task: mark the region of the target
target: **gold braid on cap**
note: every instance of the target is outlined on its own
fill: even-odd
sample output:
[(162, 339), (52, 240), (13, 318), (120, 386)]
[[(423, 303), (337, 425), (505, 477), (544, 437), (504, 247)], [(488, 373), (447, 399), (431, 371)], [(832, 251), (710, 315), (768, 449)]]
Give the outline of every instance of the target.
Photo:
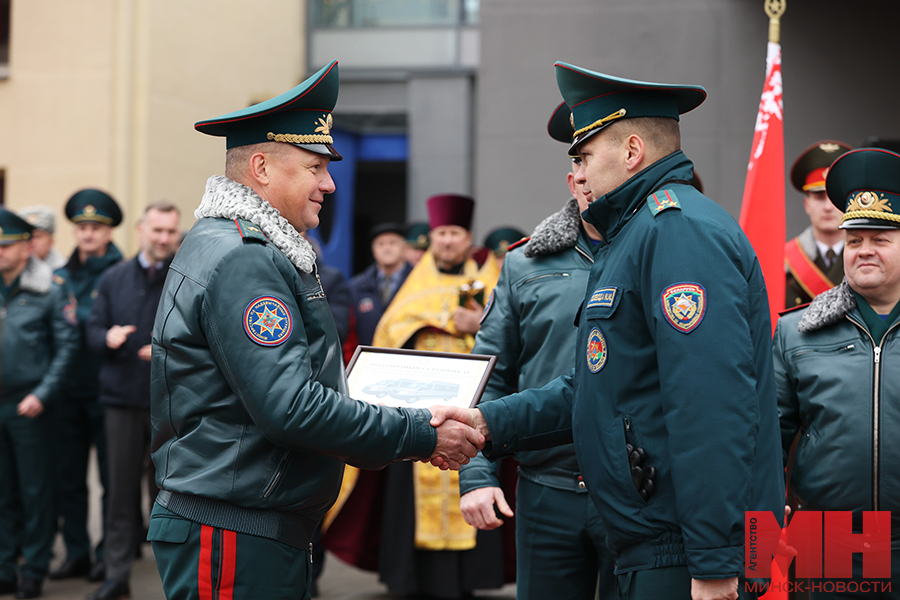
[(859, 210), (861, 211), (846, 212), (842, 220), (842, 223), (848, 220), (863, 218), (867, 218), (879, 220), (883, 220), (896, 222), (900, 222), (900, 215), (878, 211), (866, 210)]
[(295, 144), (324, 144), (333, 145), (333, 139), (331, 135), (313, 134), (276, 134), (272, 132), (267, 132), (267, 139), (278, 142), (283, 142)]
[(605, 125), (614, 120), (625, 116), (626, 110), (622, 108), (608, 116), (598, 120), (593, 123), (574, 132), (573, 138), (577, 137), (584, 133)]

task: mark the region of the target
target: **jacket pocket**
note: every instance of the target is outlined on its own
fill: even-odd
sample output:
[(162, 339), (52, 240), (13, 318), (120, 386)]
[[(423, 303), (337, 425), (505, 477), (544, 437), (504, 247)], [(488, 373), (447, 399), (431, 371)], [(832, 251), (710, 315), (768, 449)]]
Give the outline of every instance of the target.
[[(642, 505), (649, 505), (648, 501), (643, 499), (634, 484), (631, 472), (631, 466), (629, 460), (629, 453), (626, 444), (630, 445), (634, 448), (643, 448), (640, 443), (640, 439), (634, 428), (631, 415), (626, 415), (621, 418), (625, 442), (622, 446), (619, 455), (624, 457), (624, 482), (630, 493), (629, 495), (631, 499), (635, 499)], [(645, 467), (652, 464), (652, 460), (648, 453), (644, 463)]]
[(618, 286), (604, 285), (594, 290), (591, 294), (585, 301), (583, 311), (584, 318), (588, 320), (601, 319), (610, 319), (616, 311), (624, 291)]
[(152, 516), (149, 524), (147, 537), (148, 541), (153, 541), (173, 543), (183, 543), (187, 540), (191, 530), (192, 522), (186, 519), (166, 516)]
[(288, 460), (292, 452), (286, 449), (276, 466), (276, 467), (273, 473), (268, 480), (261, 493), (261, 498), (269, 498), (277, 487), (282, 478), (283, 473), (286, 468)]

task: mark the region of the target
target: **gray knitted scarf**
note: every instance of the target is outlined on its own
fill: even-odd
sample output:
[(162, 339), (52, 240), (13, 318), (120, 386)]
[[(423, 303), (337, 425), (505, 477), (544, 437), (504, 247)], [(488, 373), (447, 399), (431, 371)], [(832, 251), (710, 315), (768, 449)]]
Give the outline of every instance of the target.
[(302, 272), (309, 273), (313, 271), (316, 255), (310, 243), (281, 215), (279, 211), (257, 195), (252, 189), (223, 176), (216, 175), (208, 179), (204, 196), (194, 215), (197, 219), (208, 218), (244, 219), (258, 226), (266, 237)]

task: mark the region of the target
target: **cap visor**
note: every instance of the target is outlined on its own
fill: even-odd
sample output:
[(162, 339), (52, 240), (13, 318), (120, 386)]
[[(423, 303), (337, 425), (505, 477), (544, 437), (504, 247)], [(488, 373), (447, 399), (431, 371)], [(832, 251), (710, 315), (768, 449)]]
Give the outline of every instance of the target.
[(327, 156), (333, 161), (341, 161), (343, 157), (336, 151), (332, 145), (324, 144), (292, 144), (298, 147), (316, 154)]
[(878, 219), (861, 218), (859, 219), (850, 219), (840, 225), (838, 229), (876, 229), (881, 230), (896, 229), (900, 229), (900, 224)]

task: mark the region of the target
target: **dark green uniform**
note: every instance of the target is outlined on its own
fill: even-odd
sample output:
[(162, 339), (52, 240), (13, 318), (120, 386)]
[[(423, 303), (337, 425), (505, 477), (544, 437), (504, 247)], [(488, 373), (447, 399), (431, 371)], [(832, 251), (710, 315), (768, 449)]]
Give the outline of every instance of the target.
[[(110, 243), (104, 256), (89, 258), (81, 263), (77, 248), (65, 266), (55, 271), (77, 302), (77, 322), (81, 341), (64, 386), (62, 401), (53, 407), (50, 426), (53, 432), (54, 462), (54, 511), (65, 541), (67, 560), (90, 560), (90, 540), (87, 529), (88, 507), (87, 471), (91, 444), (96, 447), (101, 484), (106, 489), (106, 464), (103, 408), (99, 403), (99, 372), (103, 357), (87, 349), (84, 332), (97, 292), (99, 280), (104, 271), (123, 258), (115, 244)], [(97, 548), (97, 561), (101, 559), (102, 546)]]
[(54, 282), (50, 267), (36, 258), (30, 258), (23, 272), (8, 289), (0, 282), (0, 332), (2, 338), (0, 398), (0, 582), (16, 581), (17, 545), (21, 540), (21, 553), (24, 559), (20, 569), (22, 577), (42, 581), (47, 572), (55, 530), (52, 521), (51, 456), (47, 412), (32, 418), (17, 415), (17, 404), (30, 394), (37, 396), (46, 408), (59, 401), (59, 393), (65, 381), (67, 368), (77, 350), (78, 332), (74, 324), (74, 309), (65, 290)]
[[(540, 224), (526, 245), (508, 251), (498, 283), (487, 305), (472, 353), (498, 356), (496, 364), (482, 398), (482, 403), (511, 394), (519, 389), (540, 388), (548, 382), (571, 371), (576, 361), (574, 316), (588, 280), (596, 248), (582, 228), (577, 202), (571, 198), (563, 209)], [(554, 598), (593, 600), (597, 592), (599, 575), (601, 600), (616, 598), (613, 557), (605, 546), (606, 530), (581, 478), (572, 444), (544, 450), (518, 453), (519, 475), (516, 497), (516, 595), (519, 600)], [(496, 468), (480, 454), (460, 470), (460, 493), (484, 487), (500, 487)]]
[[(609, 541), (616, 554), (620, 588), (625, 597), (686, 597), (685, 580), (733, 578), (744, 574), (744, 511), (771, 510), (778, 519), (783, 512), (784, 490), (771, 354), (771, 328), (764, 281), (754, 251), (732, 217), (690, 185), (693, 165), (679, 150), (653, 164), (610, 193), (595, 200), (583, 215), (605, 238), (594, 264), (580, 317), (575, 376), (558, 379), (541, 390), (528, 391), (481, 406), (494, 441), (487, 452), (494, 456), (574, 439), (580, 469), (609, 532)], [(646, 449), (646, 465), (656, 468), (655, 492), (646, 498), (635, 489), (625, 444)], [(667, 593), (653, 596), (654, 580), (659, 578)], [(633, 578), (632, 573), (656, 569), (648, 578)]]
[[(428, 410), (405, 410), (371, 405), (348, 398), (338, 338), (326, 297), (315, 273), (313, 248), (296, 232), (280, 230), (271, 216), (274, 211), (251, 190), (224, 177), (212, 177), (198, 215), (207, 216), (193, 226), (170, 267), (155, 322), (151, 371), (152, 453), (160, 491), (151, 518), (149, 535), (168, 597), (202, 598), (205, 589), (232, 589), (235, 598), (303, 598), (308, 596), (309, 543), (314, 529), (338, 495), (345, 461), (364, 468), (379, 468), (402, 457), (428, 457), (437, 441)], [(236, 219), (238, 213), (252, 217), (253, 221)]]

